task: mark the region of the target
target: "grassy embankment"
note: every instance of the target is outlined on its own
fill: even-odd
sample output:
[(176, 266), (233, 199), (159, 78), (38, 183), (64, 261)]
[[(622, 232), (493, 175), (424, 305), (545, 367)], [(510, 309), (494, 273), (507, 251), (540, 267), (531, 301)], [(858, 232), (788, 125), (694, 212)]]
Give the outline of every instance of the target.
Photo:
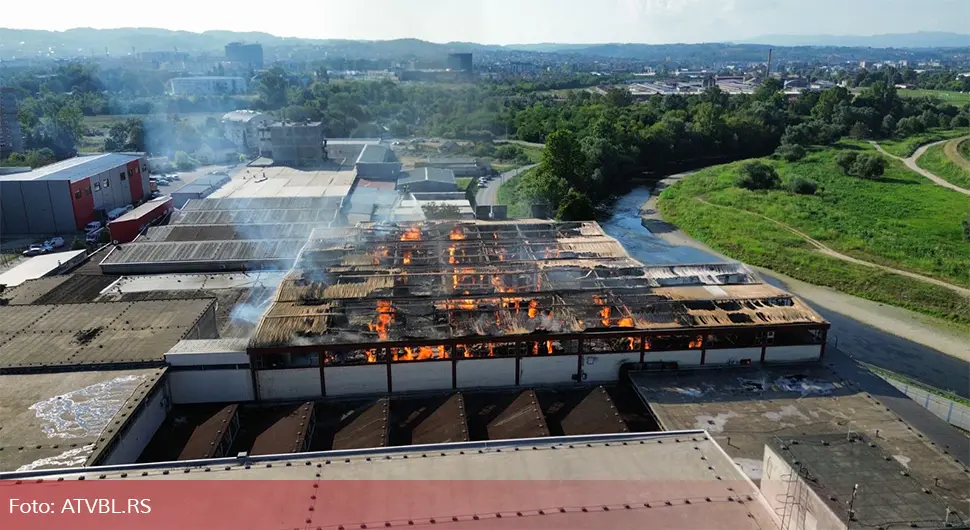
[(506, 172), (526, 165), (538, 163), (541, 161), (541, 154), (544, 148), (514, 144), (525, 153), (528, 158), (528, 162), (522, 161), (492, 160), (491, 163), (492, 168), (499, 172)]
[(970, 103), (970, 93), (966, 93), (955, 91), (950, 91), (928, 90), (917, 89), (915, 90), (899, 90), (898, 93), (901, 97), (933, 97), (941, 100), (947, 103), (957, 106), (961, 106)]
[(963, 157), (966, 160), (970, 161), (970, 138), (961, 142), (958, 146), (957, 150), (959, 155)]
[(967, 129), (963, 128), (959, 129), (933, 129), (926, 132), (900, 139), (896, 139), (881, 141), (878, 143), (889, 153), (896, 156), (905, 158), (911, 156), (920, 146), (938, 141), (964, 136), (968, 133)]
[(536, 167), (502, 183), (497, 192), (497, 205), (508, 205), (508, 216), (511, 218), (531, 217), (531, 207), (521, 187), (526, 175), (537, 170)]
[(918, 166), (934, 174), (955, 185), (966, 189), (970, 189), (970, 171), (960, 166), (949, 158), (946, 154), (944, 144), (940, 144), (929, 148), (916, 162)]
[[(964, 329), (970, 328), (970, 300), (951, 289), (823, 255), (802, 238), (753, 212), (764, 215), (805, 233), (834, 250), (859, 259), (936, 278), (965, 287), (970, 285), (970, 247), (963, 238), (960, 222), (970, 210), (970, 198), (938, 186), (909, 170), (898, 161), (890, 161), (884, 176), (875, 181), (843, 175), (834, 159), (841, 150), (873, 151), (871, 147), (860, 142), (844, 142), (833, 148), (814, 150), (804, 159), (794, 163), (769, 160), (786, 184), (797, 176), (815, 181), (821, 187), (816, 195), (796, 195), (786, 190), (754, 192), (734, 186), (739, 162), (704, 169), (663, 192), (659, 207), (664, 216), (695, 237), (723, 253), (753, 265), (765, 267), (806, 282), (829, 287), (870, 300), (895, 305), (949, 320)], [(712, 204), (701, 203), (699, 197)]]

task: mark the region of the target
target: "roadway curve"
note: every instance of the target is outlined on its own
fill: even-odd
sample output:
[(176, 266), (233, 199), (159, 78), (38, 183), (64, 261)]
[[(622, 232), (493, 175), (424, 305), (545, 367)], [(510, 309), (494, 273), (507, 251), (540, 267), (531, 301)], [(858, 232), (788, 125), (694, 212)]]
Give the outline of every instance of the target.
[[(909, 158), (904, 158), (893, 155), (884, 150), (876, 141), (869, 141), (879, 152), (887, 156), (901, 161), (910, 169), (929, 179), (938, 185), (956, 191), (965, 195), (970, 196), (970, 190), (955, 185), (924, 169), (919, 167), (916, 162), (930, 147), (952, 141), (953, 140), (943, 140), (921, 146)], [(970, 138), (970, 136), (965, 136), (954, 140), (960, 141)]]
[(530, 165), (511, 170), (501, 174), (500, 176), (489, 181), (485, 187), (479, 189), (476, 195), (476, 205), (497, 205), (497, 195), (499, 187), (508, 180), (536, 166), (537, 164)]

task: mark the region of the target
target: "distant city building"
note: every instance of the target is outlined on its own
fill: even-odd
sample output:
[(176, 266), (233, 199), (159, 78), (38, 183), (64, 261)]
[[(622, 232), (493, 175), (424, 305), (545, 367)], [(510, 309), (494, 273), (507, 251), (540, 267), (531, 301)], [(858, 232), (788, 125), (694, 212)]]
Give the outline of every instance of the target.
[(170, 94), (177, 96), (231, 94), (245, 93), (247, 90), (247, 83), (246, 79), (239, 77), (202, 76), (198, 77), (186, 77), (174, 78), (170, 80)]
[(448, 66), (450, 70), (457, 71), (466, 74), (473, 74), (473, 53), (451, 53), (448, 58)]
[(226, 138), (235, 144), (240, 152), (256, 152), (259, 148), (259, 129), (272, 121), (269, 115), (250, 110), (237, 110), (225, 114), (222, 119)]
[(260, 156), (271, 158), (276, 164), (295, 166), (310, 166), (321, 163), (326, 160), (325, 137), (322, 122), (295, 123), (289, 122), (276, 122), (259, 127), (259, 148)]
[(225, 52), (227, 60), (237, 65), (241, 65), (256, 69), (261, 69), (264, 64), (263, 47), (259, 44), (250, 44), (235, 42), (225, 46)]
[(0, 87), (0, 159), (9, 157), (11, 153), (23, 151), (23, 136), (18, 117), (18, 106), (14, 89)]

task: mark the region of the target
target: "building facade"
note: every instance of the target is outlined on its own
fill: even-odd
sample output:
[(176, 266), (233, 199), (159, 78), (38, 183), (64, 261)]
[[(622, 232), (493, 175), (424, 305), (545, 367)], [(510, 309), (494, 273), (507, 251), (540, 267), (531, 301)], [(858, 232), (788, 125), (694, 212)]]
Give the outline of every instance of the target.
[(324, 144), (325, 139), (323, 126), (321, 122), (298, 123), (284, 122), (277, 122), (259, 127), (259, 152), (260, 156), (271, 158), (278, 164), (294, 166), (310, 166), (322, 163), (326, 160), (326, 150)]
[(254, 69), (262, 69), (264, 62), (263, 49), (261, 45), (257, 43), (250, 44), (238, 42), (234, 42), (225, 46), (225, 52), (227, 60), (238, 66), (243, 66)]
[(451, 53), (448, 58), (448, 65), (450, 70), (460, 72), (464, 74), (473, 74), (473, 53)]
[(0, 159), (9, 157), (11, 153), (23, 151), (23, 136), (18, 117), (18, 107), (15, 93), (13, 89), (9, 88), (0, 87)]
[(250, 110), (237, 110), (225, 114), (222, 119), (226, 138), (233, 142), (241, 152), (257, 152), (259, 148), (259, 128), (264, 126), (271, 121), (270, 117), (262, 113)]
[(199, 77), (184, 77), (171, 79), (169, 83), (169, 91), (171, 95), (178, 96), (203, 95), (232, 94), (246, 93), (248, 86), (246, 79), (239, 77), (205, 76)]
[(6, 235), (38, 235), (71, 233), (82, 230), (89, 223), (100, 219), (104, 212), (140, 202), (150, 194), (147, 158), (142, 154), (111, 153), (76, 157), (30, 171), (0, 176), (0, 233)]

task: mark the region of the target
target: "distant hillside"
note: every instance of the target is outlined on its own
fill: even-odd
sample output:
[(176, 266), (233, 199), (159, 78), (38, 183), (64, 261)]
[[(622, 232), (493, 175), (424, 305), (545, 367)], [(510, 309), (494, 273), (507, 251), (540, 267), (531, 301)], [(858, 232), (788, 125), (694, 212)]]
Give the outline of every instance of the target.
[(854, 47), (891, 48), (960, 48), (970, 47), (970, 35), (940, 32), (919, 32), (915, 33), (874, 35), (870, 36), (794, 35), (768, 35), (745, 41), (749, 43), (768, 44), (779, 46), (831, 46)]

